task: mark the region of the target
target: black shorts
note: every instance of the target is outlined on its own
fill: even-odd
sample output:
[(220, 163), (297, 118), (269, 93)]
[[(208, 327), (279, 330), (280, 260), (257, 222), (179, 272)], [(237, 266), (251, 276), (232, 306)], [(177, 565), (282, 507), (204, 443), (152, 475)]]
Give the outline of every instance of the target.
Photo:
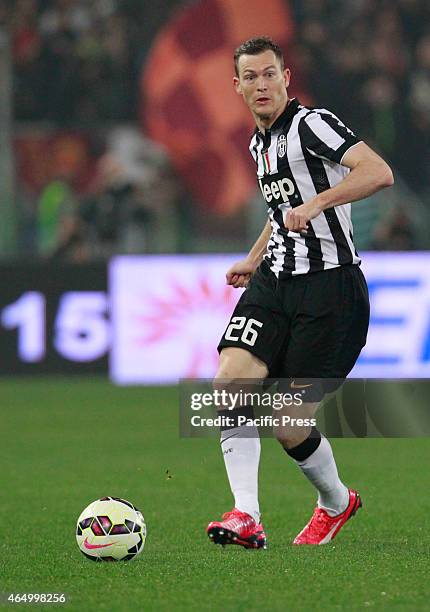
[(326, 379), (344, 379), (352, 369), (366, 341), (369, 322), (369, 299), (366, 281), (358, 265), (346, 265), (318, 272), (293, 276), (278, 280), (271, 271), (267, 262), (263, 261), (240, 298), (218, 348), (219, 352), (226, 347), (238, 347), (253, 353), (268, 366), (269, 378), (295, 379), (299, 378)]

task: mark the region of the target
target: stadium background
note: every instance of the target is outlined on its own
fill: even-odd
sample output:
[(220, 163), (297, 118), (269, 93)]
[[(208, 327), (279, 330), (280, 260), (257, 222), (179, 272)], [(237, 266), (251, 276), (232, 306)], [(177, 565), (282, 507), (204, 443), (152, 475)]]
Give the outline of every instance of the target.
[[(322, 608), (350, 606), (352, 596), (358, 607), (396, 605), (415, 610), (424, 606), (428, 594), (424, 578), (430, 541), (421, 526), (426, 513), (415, 492), (429, 487), (428, 475), (414, 471), (428, 453), (428, 440), (336, 440), (336, 449), (348, 478), (360, 485), (370, 508), (339, 545), (314, 557), (312, 551), (290, 551), (288, 543), (312, 506), (312, 492), (282, 460), (271, 441), (264, 442), (262, 485), (273, 545), (268, 561), (207, 549), (202, 527), (230, 504), (218, 447), (206, 440), (179, 440), (176, 387), (147, 386), (173, 383), (183, 376), (212, 376), (216, 362), (214, 346), (238, 295), (222, 283), (226, 266), (251, 245), (266, 219), (247, 148), (252, 125), (246, 109), (231, 87), (233, 47), (249, 36), (268, 33), (281, 43), (293, 75), (290, 93), (305, 103), (329, 107), (393, 165), (396, 186), (353, 206), (355, 237), (370, 283), (373, 314), (369, 342), (356, 371), (357, 377), (428, 378), (430, 367), (430, 292), (428, 268), (430, 243), (430, 5), (424, 0), (369, 1), (309, 0), (219, 0), (144, 2), (133, 0), (0, 0), (0, 396), (4, 443), (2, 448), (5, 506), (27, 529), (27, 549), (15, 549), (15, 534), (8, 532), (1, 546), (8, 565), (0, 590), (65, 590), (78, 607), (165, 609), (175, 602), (178, 609), (202, 609), (278, 607), (281, 592), (305, 610), (319, 601)], [(144, 510), (150, 532), (144, 561), (126, 569), (89, 568), (73, 548), (73, 521), (92, 498), (112, 494), (130, 498)], [(271, 585), (271, 593), (261, 596), (256, 584), (249, 585), (243, 598), (242, 568)], [(127, 575), (135, 579), (125, 600), (117, 595)], [(228, 572), (222, 587), (211, 586), (214, 573)], [(300, 586), (312, 570), (313, 582), (305, 594)], [(199, 602), (201, 582), (207, 585), (208, 602)], [(141, 386), (120, 388), (111, 381)], [(345, 560), (354, 568), (345, 575)], [(402, 506), (400, 519), (392, 508)]]

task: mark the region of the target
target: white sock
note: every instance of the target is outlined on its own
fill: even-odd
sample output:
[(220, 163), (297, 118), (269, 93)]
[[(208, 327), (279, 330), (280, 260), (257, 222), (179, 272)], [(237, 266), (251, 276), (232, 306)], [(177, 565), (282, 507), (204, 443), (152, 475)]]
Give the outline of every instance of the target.
[(304, 461), (296, 462), (310, 482), (315, 486), (318, 491), (318, 506), (324, 509), (331, 516), (335, 516), (341, 513), (347, 508), (349, 501), (349, 494), (348, 489), (342, 482), (339, 477), (331, 446), (326, 437), (322, 436), (321, 442), (316, 450)]
[[(258, 474), (260, 454), (260, 440), (258, 431), (256, 427), (242, 426), (222, 431), (221, 436), (221, 447), (230, 485), (235, 501), (235, 507), (253, 517), (258, 525), (260, 518), (258, 495)], [(252, 435), (253, 437), (245, 437)]]

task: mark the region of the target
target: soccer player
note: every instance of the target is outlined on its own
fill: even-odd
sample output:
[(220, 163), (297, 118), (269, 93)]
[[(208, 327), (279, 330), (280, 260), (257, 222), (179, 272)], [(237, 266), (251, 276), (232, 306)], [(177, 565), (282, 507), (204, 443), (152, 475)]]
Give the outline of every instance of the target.
[[(288, 98), (290, 70), (285, 67), (281, 49), (269, 37), (249, 39), (237, 48), (234, 56), (235, 70), (234, 85), (237, 93), (242, 96), (257, 125), (249, 149), (256, 163), (258, 184), (268, 207), (269, 218), (261, 234), (245, 259), (234, 264), (227, 272), (227, 283), (236, 288), (245, 287), (219, 345), (220, 361), (214, 384), (223, 388), (243, 379), (263, 380), (268, 376), (282, 379), (291, 390), (304, 389), (309, 392), (300, 416), (313, 416), (327, 389), (323, 383), (328, 379), (344, 379), (352, 369), (366, 340), (369, 318), (369, 303), (366, 283), (359, 266), (360, 260), (353, 243), (350, 203), (364, 198), (393, 183), (392, 171), (385, 161), (363, 142), (332, 113), (326, 109), (304, 107), (297, 98)], [(311, 519), (294, 540), (294, 544), (324, 544), (330, 542), (362, 504), (358, 492), (347, 487), (340, 479), (330, 443), (316, 428), (277, 427), (274, 433), (281, 445), (316, 489), (318, 501)], [(208, 525), (207, 534), (216, 544), (240, 544), (247, 548), (266, 548), (266, 536), (261, 522), (258, 495), (258, 473), (260, 450), (258, 430), (235, 420), (232, 427), (221, 429), (221, 444), (227, 473), (235, 503), (234, 509)], [(248, 416), (252, 414), (251, 406), (243, 406), (232, 412)]]

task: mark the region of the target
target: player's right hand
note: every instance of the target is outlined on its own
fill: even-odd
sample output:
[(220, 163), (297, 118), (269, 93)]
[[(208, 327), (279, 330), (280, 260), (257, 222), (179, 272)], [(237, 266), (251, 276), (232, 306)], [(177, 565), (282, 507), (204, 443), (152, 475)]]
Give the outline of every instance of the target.
[(235, 288), (242, 288), (247, 286), (250, 280), (252, 275), (255, 271), (256, 265), (248, 260), (245, 259), (240, 261), (233, 264), (226, 274), (226, 283), (233, 286)]

